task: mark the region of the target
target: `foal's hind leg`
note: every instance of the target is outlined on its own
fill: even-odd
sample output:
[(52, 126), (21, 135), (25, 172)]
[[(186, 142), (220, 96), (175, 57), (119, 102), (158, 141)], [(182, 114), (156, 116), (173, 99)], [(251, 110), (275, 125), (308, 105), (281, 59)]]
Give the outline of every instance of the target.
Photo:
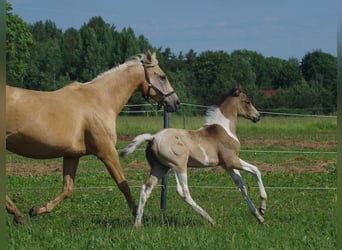
[(229, 171), (229, 172), (232, 178), (245, 199), (252, 214), (256, 217), (259, 222), (259, 223), (263, 224), (264, 223), (264, 219), (258, 212), (253, 203), (248, 195), (247, 190), (247, 188), (238, 170), (234, 169), (230, 170)]
[(25, 220), (23, 216), (20, 212), (15, 205), (7, 195), (6, 196), (6, 206), (7, 212), (14, 215), (14, 216), (13, 220), (18, 223), (20, 224), (24, 224), (25, 222)]
[(141, 189), (139, 201), (136, 218), (135, 220), (134, 227), (137, 228), (141, 226), (141, 224), (143, 213), (144, 207), (153, 189), (161, 178), (167, 174), (168, 170), (168, 169), (161, 166), (159, 167), (160, 166), (156, 167), (152, 167), (151, 173), (149, 177), (142, 187)]
[(74, 181), (77, 168), (79, 160), (79, 158), (63, 158), (63, 189), (62, 193), (53, 200), (41, 207), (35, 206), (29, 211), (29, 213), (31, 217), (42, 213), (50, 212), (61, 202), (66, 198), (70, 197), (72, 192), (74, 188)]
[(187, 173), (182, 173), (175, 171), (175, 175), (177, 183), (177, 191), (178, 193), (184, 200), (186, 202), (198, 213), (204, 218), (208, 220), (212, 225), (215, 225), (216, 223), (210, 216), (206, 211), (205, 211), (198, 205), (196, 203), (192, 198), (189, 191), (188, 187), (187, 178)]

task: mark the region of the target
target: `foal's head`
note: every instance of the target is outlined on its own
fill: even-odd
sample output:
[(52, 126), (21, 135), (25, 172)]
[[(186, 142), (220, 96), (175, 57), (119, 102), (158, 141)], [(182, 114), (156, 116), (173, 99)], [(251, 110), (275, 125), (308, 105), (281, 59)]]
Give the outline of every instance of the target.
[(158, 61), (156, 58), (156, 52), (152, 53), (148, 51), (142, 58), (141, 62), (144, 68), (145, 78), (145, 83), (142, 87), (142, 92), (145, 99), (147, 99), (150, 97), (155, 100), (159, 104), (165, 106), (166, 111), (173, 112), (177, 110), (180, 104), (179, 100), (166, 75), (158, 65)]
[(225, 95), (216, 103), (220, 108), (222, 113), (228, 117), (229, 113), (233, 113), (232, 112), (238, 116), (241, 116), (251, 120), (254, 122), (256, 122), (260, 120), (260, 114), (252, 104), (246, 94), (242, 92), (242, 88), (239, 84), (239, 86), (235, 87), (229, 92)]

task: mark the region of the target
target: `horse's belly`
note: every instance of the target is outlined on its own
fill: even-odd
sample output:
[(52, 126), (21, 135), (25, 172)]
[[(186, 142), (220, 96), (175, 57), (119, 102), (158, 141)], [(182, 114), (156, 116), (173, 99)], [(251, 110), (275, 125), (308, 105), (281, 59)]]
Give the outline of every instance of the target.
[(56, 139), (54, 144), (51, 138), (44, 140), (42, 139), (29, 137), (21, 134), (15, 134), (13, 135), (7, 136), (6, 141), (6, 149), (12, 152), (26, 157), (40, 159), (45, 159), (63, 157), (68, 157), (85, 154), (85, 149), (79, 149), (73, 148), (69, 146), (66, 146), (57, 139)]

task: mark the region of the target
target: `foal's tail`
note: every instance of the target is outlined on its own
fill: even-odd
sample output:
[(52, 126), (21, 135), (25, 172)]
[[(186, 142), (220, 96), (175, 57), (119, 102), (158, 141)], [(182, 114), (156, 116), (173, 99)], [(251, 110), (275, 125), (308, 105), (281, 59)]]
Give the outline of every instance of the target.
[(119, 153), (120, 157), (127, 157), (127, 156), (135, 151), (137, 147), (146, 141), (152, 141), (154, 137), (153, 135), (146, 133), (147, 134), (143, 134), (139, 135), (133, 139), (133, 141), (124, 149)]

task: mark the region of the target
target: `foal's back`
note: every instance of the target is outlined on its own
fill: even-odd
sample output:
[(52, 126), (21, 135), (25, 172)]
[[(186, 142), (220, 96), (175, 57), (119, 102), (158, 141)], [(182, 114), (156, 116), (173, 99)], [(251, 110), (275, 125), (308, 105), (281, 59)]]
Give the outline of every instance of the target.
[(173, 168), (177, 168), (185, 166), (190, 167), (207, 167), (219, 165), (221, 160), (220, 158), (222, 154), (229, 153), (236, 156), (240, 148), (240, 144), (233, 138), (229, 136), (223, 127), (217, 124), (211, 124), (203, 127), (197, 130), (174, 129), (174, 128), (165, 129), (156, 134), (155, 134), (153, 142), (149, 146), (154, 155), (156, 155), (163, 165)]

